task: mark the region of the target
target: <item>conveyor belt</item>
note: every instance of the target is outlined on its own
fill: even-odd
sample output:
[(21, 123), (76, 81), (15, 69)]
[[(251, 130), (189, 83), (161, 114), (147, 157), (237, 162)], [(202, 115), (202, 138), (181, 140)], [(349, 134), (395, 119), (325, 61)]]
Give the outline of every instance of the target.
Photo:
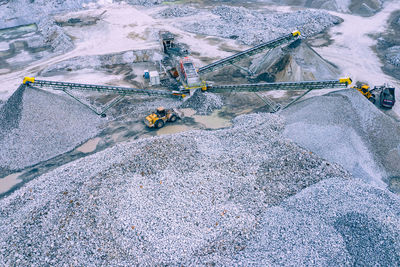
[(291, 82), (264, 83), (250, 84), (226, 85), (213, 85), (208, 87), (207, 91), (215, 92), (236, 91), (242, 91), (253, 92), (273, 90), (310, 90), (330, 88), (346, 88), (348, 84), (347, 79), (342, 79), (338, 80), (333, 80), (313, 81)]
[(203, 67), (199, 68), (198, 73), (203, 74), (214, 71), (225, 66), (239, 61), (245, 58), (261, 52), (267, 49), (271, 49), (277, 47), (281, 45), (295, 40), (299, 38), (300, 34), (297, 30), (294, 32), (289, 34), (270, 41), (256, 46), (228, 57), (217, 61)]
[(175, 97), (171, 91), (164, 90), (142, 89), (124, 87), (110, 86), (97, 85), (62, 82), (39, 80), (35, 79), (34, 82), (27, 82), (27, 84), (37, 87), (41, 87), (50, 88), (56, 90), (80, 90), (89, 91), (106, 92), (119, 94), (124, 95), (131, 95), (135, 94), (148, 95), (162, 96), (167, 97)]

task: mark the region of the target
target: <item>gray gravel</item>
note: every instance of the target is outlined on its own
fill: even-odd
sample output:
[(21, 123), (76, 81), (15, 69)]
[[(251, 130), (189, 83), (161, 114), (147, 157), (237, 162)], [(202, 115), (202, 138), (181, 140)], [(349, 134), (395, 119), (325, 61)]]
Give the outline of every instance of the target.
[(291, 0), (263, 0), (263, 2), (267, 2), (276, 4), (296, 6), (300, 6), (310, 8), (318, 8), (336, 11), (348, 13), (352, 13), (364, 16), (371, 16), (380, 11), (385, 0), (351, 0), (353, 1), (345, 0)]
[(64, 31), (60, 26), (56, 25), (54, 19), (47, 16), (43, 16), (37, 23), (38, 29), (41, 34), (44, 38), (45, 44), (50, 46), (54, 52), (64, 53), (69, 51), (73, 49), (74, 45), (72, 40)]
[(71, 11), (75, 11), (83, 9), (83, 4), (84, 4), (96, 1), (88, 0), (65, 0), (61, 1), (53, 0), (13, 0), (1, 6), (0, 11), (0, 18), (2, 22), (1, 28), (6, 27), (11, 27), (25, 24), (36, 23), (41, 17), (46, 16), (50, 16), (57, 13)]
[(265, 266), (394, 266), (400, 265), (400, 198), (384, 190), (378, 189), (357, 180), (328, 179), (306, 189), (275, 207), (266, 210), (260, 223), (259, 230), (255, 238), (242, 254), (238, 261), (245, 266), (261, 263)]
[[(232, 128), (214, 131), (194, 131), (119, 144), (109, 149), (67, 164), (26, 184), (23, 188), (0, 200), (0, 265), (15, 263), (19, 265), (88, 265), (170, 265), (204, 264), (218, 258), (218, 264), (229, 265), (231, 258), (237, 256), (252, 240), (266, 209), (280, 203), (288, 197), (321, 180), (338, 177), (349, 178), (348, 174), (335, 164), (331, 164), (298, 147), (281, 136), (284, 125), (279, 116), (268, 114), (254, 114), (237, 117)], [(262, 263), (256, 257), (255, 262)]]
[(0, 140), (3, 139), (6, 134), (13, 129), (18, 127), (21, 118), (22, 106), (22, 101), (25, 90), (25, 86), (20, 85), (14, 93), (6, 102), (1, 105), (0, 110)]
[[(60, 154), (67, 152), (98, 133), (101, 119), (91, 111), (74, 100), (48, 92), (28, 87), (23, 92), (21, 96), (18, 91), (7, 101), (3, 108), (2, 113), (15, 114), (14, 116), (10, 116), (8, 120), (0, 120), (1, 129), (6, 131), (0, 137), (0, 168), (11, 170), (20, 169), (48, 159)], [(12, 105), (7, 104), (12, 100)]]
[(193, 15), (198, 13), (198, 9), (193, 8), (188, 6), (175, 5), (167, 8), (159, 12), (159, 15), (162, 17), (168, 18), (173, 17), (184, 17)]
[(400, 46), (394, 46), (386, 50), (386, 54), (385, 57), (389, 63), (397, 67), (400, 67)]
[(162, 0), (113, 0), (116, 2), (125, 2), (132, 5), (150, 6), (152, 6), (160, 4), (164, 1)]
[(236, 39), (240, 42), (249, 45), (254, 45), (262, 43), (289, 33), (295, 30), (299, 30), (304, 37), (309, 37), (321, 32), (330, 27), (341, 22), (341, 19), (330, 14), (324, 11), (312, 10), (306, 10), (287, 13), (269, 13), (254, 11), (241, 7), (220, 6), (212, 9), (212, 13), (219, 17), (211, 19), (208, 17), (192, 23), (184, 22), (179, 26), (183, 29), (190, 32)]
[(348, 89), (305, 100), (290, 107), (281, 113), (286, 119), (285, 135), (300, 145), (316, 153), (327, 160), (341, 164), (355, 176), (381, 187), (387, 187), (383, 181), (390, 176), (400, 176), (400, 127), (399, 123), (378, 109), (356, 90)]
[(217, 109), (221, 109), (223, 105), (223, 101), (219, 95), (208, 92), (202, 92), (201, 90), (197, 90), (193, 95), (185, 99), (183, 103), (178, 107), (183, 108), (190, 108), (194, 110), (195, 110), (198, 115), (208, 115)]

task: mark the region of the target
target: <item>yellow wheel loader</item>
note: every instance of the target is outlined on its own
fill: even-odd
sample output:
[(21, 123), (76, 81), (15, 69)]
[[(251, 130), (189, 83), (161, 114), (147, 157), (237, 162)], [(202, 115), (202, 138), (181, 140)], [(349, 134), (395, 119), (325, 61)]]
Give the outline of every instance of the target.
[(179, 111), (175, 109), (167, 110), (162, 107), (158, 107), (155, 112), (147, 116), (144, 121), (147, 126), (151, 128), (162, 128), (165, 124), (167, 122), (174, 122), (179, 119), (180, 119), (182, 115)]
[(351, 87), (357, 90), (363, 95), (370, 101), (373, 103), (375, 103), (376, 99), (374, 94), (371, 92), (375, 90), (375, 88), (371, 90), (370, 91), (370, 86), (366, 84), (359, 84), (353, 87)]

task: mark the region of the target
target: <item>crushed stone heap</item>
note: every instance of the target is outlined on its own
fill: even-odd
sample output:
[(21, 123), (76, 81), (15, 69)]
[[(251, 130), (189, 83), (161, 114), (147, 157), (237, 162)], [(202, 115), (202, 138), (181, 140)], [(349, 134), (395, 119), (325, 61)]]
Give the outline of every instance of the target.
[(228, 265), (230, 255), (237, 256), (254, 236), (266, 209), (280, 203), (288, 197), (321, 180), (335, 178), (347, 180), (350, 176), (340, 167), (323, 160), (294, 144), (282, 136), (283, 123), (279, 116), (268, 114), (253, 114), (235, 118), (233, 128), (213, 131), (194, 131), (122, 143), (103, 151), (67, 164), (33, 180), (0, 201), (0, 264), (16, 262), (22, 265), (48, 264), (53, 265), (73, 264), (84, 265), (90, 262), (95, 265), (148, 265), (206, 263), (225, 258)]
[(386, 187), (384, 181), (389, 177), (396, 177), (400, 176), (400, 127), (399, 123), (378, 109), (355, 89), (347, 89), (334, 92), (321, 96), (313, 97), (297, 103), (280, 113), (286, 118), (285, 136), (309, 150), (330, 161), (340, 164), (348, 170), (356, 177), (362, 178), (366, 181), (381, 187)]
[(179, 26), (184, 30), (198, 34), (210, 35), (234, 39), (246, 45), (257, 45), (285, 35), (295, 30), (299, 30), (304, 37), (309, 37), (319, 33), (332, 26), (341, 22), (341, 19), (332, 15), (325, 11), (315, 10), (304, 10), (287, 13), (278, 13), (253, 11), (242, 7), (219, 6), (212, 9), (212, 13), (218, 17), (214, 18), (205, 18), (192, 23), (184, 22)]
[(221, 109), (223, 105), (223, 101), (219, 95), (208, 92), (202, 92), (201, 90), (197, 90), (193, 95), (186, 99), (185, 100), (179, 107), (182, 108), (190, 108), (195, 110), (198, 115), (208, 115), (217, 109)]
[(1, 131), (0, 140), (0, 170), (9, 171), (23, 168), (51, 158), (58, 155), (66, 152), (72, 149), (86, 140), (96, 135), (101, 130), (97, 127), (101, 124), (101, 119), (91, 111), (74, 100), (62, 95), (58, 95), (45, 91), (30, 87), (20, 87), (1, 108), (0, 113), (8, 116), (0, 122), (0, 127)]

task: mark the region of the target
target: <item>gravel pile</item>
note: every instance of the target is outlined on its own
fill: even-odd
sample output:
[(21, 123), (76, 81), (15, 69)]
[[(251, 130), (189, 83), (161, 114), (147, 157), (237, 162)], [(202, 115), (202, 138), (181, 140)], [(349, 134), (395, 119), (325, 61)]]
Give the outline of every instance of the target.
[(183, 108), (190, 108), (194, 110), (195, 110), (198, 115), (207, 115), (211, 113), (215, 110), (217, 109), (221, 109), (223, 105), (223, 101), (219, 95), (208, 92), (202, 92), (201, 90), (197, 90), (192, 96), (184, 100), (184, 102), (178, 107)]
[(328, 179), (306, 189), (275, 207), (268, 209), (264, 214), (256, 237), (244, 251), (239, 259), (240, 265), (247, 266), (257, 263), (267, 266), (400, 266), (400, 198), (386, 191), (378, 189), (356, 180)]
[(21, 85), (14, 93), (6, 102), (1, 104), (0, 109), (0, 140), (2, 140), (7, 133), (13, 129), (18, 127), (21, 118), (22, 106), (22, 101), (25, 90), (25, 86)]
[(394, 46), (386, 50), (386, 54), (385, 56), (388, 62), (393, 65), (399, 67), (400, 67), (400, 46)]
[(33, 265), (37, 264), (62, 265), (68, 264), (81, 265), (172, 265), (205, 264), (216, 258), (219, 264), (228, 264), (230, 258), (239, 254), (253, 238), (263, 218), (264, 211), (305, 188), (322, 180), (338, 177), (349, 178), (348, 174), (335, 164), (331, 164), (304, 150), (282, 137), (283, 123), (279, 116), (268, 114), (253, 114), (235, 118), (232, 128), (214, 131), (194, 131), (119, 144), (106, 150), (67, 164), (26, 184), (23, 188), (0, 200), (0, 264)]
[(165, 9), (160, 12), (159, 15), (166, 18), (177, 17), (184, 17), (193, 15), (198, 13), (198, 10), (187, 6), (173, 6)]
[(115, 0), (115, 2), (125, 2), (132, 5), (150, 6), (152, 6), (160, 4), (164, 1), (162, 0)]
[(298, 103), (280, 113), (286, 117), (285, 135), (300, 145), (316, 153), (327, 160), (341, 164), (355, 176), (380, 187), (387, 187), (383, 180), (392, 176), (400, 176), (400, 127), (399, 123), (379, 110), (356, 90), (350, 89), (332, 93), (322, 96), (314, 97)]
[(298, 11), (289, 13), (265, 13), (251, 10), (241, 7), (219, 6), (212, 10), (213, 14), (220, 17), (212, 19), (208, 18), (191, 23), (186, 22), (180, 25), (184, 30), (195, 33), (218, 36), (226, 38), (236, 39), (242, 43), (249, 45), (254, 45), (274, 39), (298, 29), (304, 37), (309, 37), (325, 30), (325, 29), (341, 22), (340, 18), (331, 15), (325, 11), (309, 10)]
[(45, 44), (51, 46), (54, 52), (59, 52), (64, 53), (69, 51), (73, 49), (74, 45), (72, 40), (64, 31), (61, 27), (55, 24), (55, 21), (47, 16), (40, 18), (37, 24), (39, 32), (40, 32), (45, 40)]
[(372, 16), (381, 9), (383, 4), (384, 0), (351, 0), (353, 1), (345, 0), (323, 0), (325, 1), (317, 0), (264, 0), (264, 2), (269, 2), (275, 4), (283, 5), (300, 6), (310, 8), (317, 8), (330, 10), (348, 13), (358, 14), (364, 16)]
[(163, 107), (169, 109), (178, 107), (182, 102), (179, 98), (170, 98), (150, 96), (151, 97), (143, 96), (136, 96), (134, 97), (126, 97), (114, 108), (110, 109), (107, 113), (117, 120), (127, 120), (131, 121), (134, 120), (138, 120), (143, 121), (146, 116), (153, 112), (159, 107)]
[(28, 87), (24, 90), (20, 89), (9, 99), (3, 107), (2, 114), (9, 114), (7, 120), (0, 120), (0, 128), (3, 134), (0, 138), (0, 169), (16, 170), (32, 165), (68, 151), (72, 149), (86, 140), (96, 135), (99, 131), (100, 118), (91, 111), (74, 100), (66, 97), (57, 95), (44, 91)]
[(65, 0), (61, 1), (57, 0), (13, 0), (3, 5), (0, 9), (0, 19), (2, 22), (2, 28), (11, 27), (38, 22), (39, 19), (45, 16), (50, 16), (57, 13), (71, 11), (75, 11), (83, 9), (85, 4), (93, 2), (98, 2), (91, 0)]

